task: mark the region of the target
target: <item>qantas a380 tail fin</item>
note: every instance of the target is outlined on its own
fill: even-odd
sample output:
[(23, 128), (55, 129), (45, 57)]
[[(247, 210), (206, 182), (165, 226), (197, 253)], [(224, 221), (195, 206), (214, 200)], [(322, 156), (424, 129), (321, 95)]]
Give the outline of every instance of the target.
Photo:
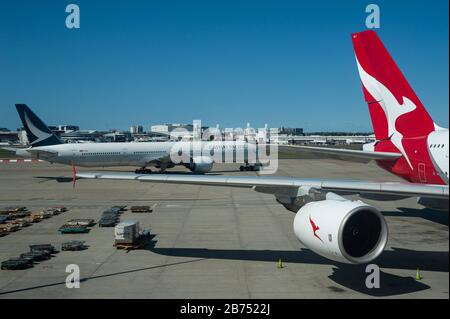
[(32, 147), (44, 146), (48, 146), (53, 145), (62, 144), (61, 140), (54, 134), (36, 114), (34, 114), (28, 106), (24, 104), (16, 104), (16, 108), (25, 129), (27, 134), (28, 139)]
[(436, 128), (434, 122), (377, 35), (374, 31), (370, 30), (352, 34), (352, 40), (356, 57), (358, 69), (362, 84), (365, 98), (368, 105), (373, 127), (377, 140), (382, 140), (392, 138), (393, 136), (399, 139), (426, 136)]

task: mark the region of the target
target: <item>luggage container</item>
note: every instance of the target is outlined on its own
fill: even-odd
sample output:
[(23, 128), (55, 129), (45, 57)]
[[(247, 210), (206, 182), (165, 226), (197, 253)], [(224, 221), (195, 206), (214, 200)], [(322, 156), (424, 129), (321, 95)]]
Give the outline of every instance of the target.
[(151, 210), (150, 206), (132, 206), (130, 209), (132, 213), (147, 213), (152, 212), (152, 208)]
[(123, 249), (128, 251), (134, 249), (138, 249), (144, 247), (147, 243), (150, 237), (150, 233), (148, 230), (142, 229), (138, 221), (125, 221), (117, 225), (115, 229), (115, 240), (113, 246), (119, 249)]
[(102, 216), (99, 221), (99, 223), (105, 224), (106, 223), (110, 223), (108, 222), (114, 221), (116, 224), (120, 222), (120, 218), (116, 216)]
[(23, 211), (17, 211), (9, 213), (9, 216), (13, 219), (27, 217), (31, 214), (29, 211), (25, 210)]
[(102, 213), (112, 213), (121, 214), (122, 212), (122, 210), (120, 208), (116, 207), (112, 207), (107, 209)]
[(14, 206), (10, 207), (6, 207), (0, 208), (0, 214), (7, 214), (16, 212), (25, 211), (27, 210), (27, 208), (23, 206)]
[(20, 230), (20, 227), (19, 226), (14, 224), (10, 222), (9, 223), (2, 225), (4, 229), (5, 229), (9, 232), (14, 232)]
[(4, 270), (4, 269), (13, 270), (25, 269), (28, 268), (33, 267), (33, 263), (29, 259), (19, 258), (12, 258), (10, 259), (2, 262), (1, 265), (1, 269)]
[(94, 219), (71, 219), (65, 224), (67, 225), (78, 226), (82, 226), (89, 227), (94, 225), (95, 223)]
[(31, 222), (25, 218), (18, 218), (20, 219), (16, 219), (13, 221), (11, 223), (20, 227), (20, 228), (27, 227), (31, 225)]
[(53, 207), (49, 209), (51, 209), (58, 212), (59, 213), (66, 212), (69, 210), (64, 206), (53, 206)]
[(114, 243), (116, 244), (112, 245), (118, 249), (123, 249), (128, 251), (134, 249), (139, 249), (145, 247), (145, 246), (150, 238), (150, 231), (146, 230), (142, 230), (144, 231), (141, 231), (138, 237), (131, 243)]
[(41, 220), (45, 219), (44, 214), (41, 212), (32, 212), (29, 217), (33, 218), (34, 222), (43, 221)]
[(60, 212), (51, 208), (44, 210), (44, 212), (52, 215), (53, 216), (59, 215), (60, 213)]
[(116, 206), (112, 206), (111, 209), (119, 209), (121, 212), (126, 211), (126, 207), (128, 206), (124, 205), (114, 205)]
[(31, 252), (38, 251), (46, 251), (50, 253), (50, 254), (57, 253), (58, 253), (58, 250), (51, 244), (36, 244), (34, 245), (30, 245), (29, 247)]
[(102, 213), (102, 218), (105, 217), (112, 217), (117, 218), (121, 215), (120, 214), (119, 212), (106, 211)]
[(35, 219), (30, 216), (26, 217), (24, 217), (23, 220), (28, 223), (31, 224), (35, 222)]
[(61, 250), (66, 251), (77, 251), (87, 249), (87, 246), (83, 243), (85, 243), (85, 241), (81, 241), (73, 240), (72, 241), (64, 242), (62, 245)]
[(11, 221), (11, 217), (8, 215), (0, 215), (0, 224), (4, 224), (8, 222), (10, 219)]
[(64, 225), (59, 228), (60, 233), (62, 234), (85, 233), (89, 232), (89, 230), (86, 226), (80, 225)]
[(29, 259), (31, 262), (48, 260), (51, 258), (51, 254), (47, 251), (42, 251), (32, 251), (25, 253), (21, 254), (20, 257), (21, 258), (25, 259)]
[(43, 220), (44, 218), (39, 214), (37, 214), (33, 213), (29, 216), (25, 218), (29, 218), (32, 222), (33, 223), (37, 223)]
[(118, 222), (118, 218), (110, 218), (102, 217), (99, 221), (98, 223), (99, 227), (112, 227), (116, 226)]
[(53, 216), (53, 213), (44, 211), (39, 211), (41, 212), (34, 212), (29, 215), (31, 217), (35, 218), (39, 218), (41, 220), (49, 218)]
[(53, 215), (58, 215), (62, 213), (67, 211), (67, 208), (63, 206), (54, 206), (56, 207), (52, 207), (45, 210), (45, 212), (48, 212), (52, 214)]
[(126, 220), (116, 225), (114, 235), (115, 233), (114, 243), (117, 244), (131, 244), (135, 242), (139, 236), (141, 231), (140, 225), (139, 221), (133, 220)]

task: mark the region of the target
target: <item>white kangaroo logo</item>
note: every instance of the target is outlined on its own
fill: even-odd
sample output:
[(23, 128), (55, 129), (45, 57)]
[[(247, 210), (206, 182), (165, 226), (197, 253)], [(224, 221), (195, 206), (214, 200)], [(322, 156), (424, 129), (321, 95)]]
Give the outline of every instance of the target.
[(366, 89), (378, 102), (384, 111), (388, 124), (388, 133), (391, 138), (392, 143), (398, 148), (407, 161), (412, 170), (414, 170), (409, 158), (404, 149), (402, 142), (403, 135), (396, 130), (395, 124), (398, 118), (403, 115), (411, 112), (418, 107), (410, 100), (406, 97), (403, 97), (403, 104), (399, 104), (394, 95), (380, 82), (365, 71), (360, 64), (357, 58), (356, 59), (361, 81)]

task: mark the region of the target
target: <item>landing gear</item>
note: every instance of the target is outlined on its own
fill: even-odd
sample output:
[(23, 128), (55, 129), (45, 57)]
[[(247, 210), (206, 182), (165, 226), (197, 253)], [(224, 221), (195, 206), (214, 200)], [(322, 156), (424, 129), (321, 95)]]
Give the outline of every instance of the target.
[(244, 171), (260, 171), (262, 165), (261, 164), (257, 164), (253, 165), (246, 164), (245, 166), (243, 165), (240, 166), (240, 170), (241, 172)]
[(145, 168), (139, 168), (141, 169), (136, 169), (135, 172), (135, 174), (150, 174), (153, 172), (149, 169)]

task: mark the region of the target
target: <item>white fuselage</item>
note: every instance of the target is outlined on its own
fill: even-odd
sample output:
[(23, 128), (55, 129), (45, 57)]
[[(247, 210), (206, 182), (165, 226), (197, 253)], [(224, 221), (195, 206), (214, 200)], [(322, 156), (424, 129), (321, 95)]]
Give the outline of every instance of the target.
[(439, 177), (443, 180), (445, 184), (449, 185), (449, 129), (440, 128), (439, 129), (429, 134), (427, 141), (427, 146), (433, 166), (434, 166)]
[[(75, 165), (87, 167), (132, 166), (137, 166), (142, 167), (160, 165), (161, 163), (174, 165), (181, 164), (172, 161), (172, 155), (179, 152), (181, 147), (184, 151), (192, 149), (192, 142), (129, 142), (127, 143), (75, 143), (36, 147), (24, 150), (30, 156), (54, 163), (58, 163), (70, 165), (73, 161)], [(194, 154), (213, 158), (214, 152), (217, 158), (219, 152), (227, 156), (227, 158), (233, 158), (234, 153), (256, 148), (254, 144), (237, 141), (215, 141), (210, 142), (200, 142), (202, 154), (198, 153)], [(236, 156), (236, 162), (241, 163), (245, 162)]]
[[(417, 183), (447, 185), (449, 184), (449, 130), (445, 128), (436, 127), (436, 130), (423, 137), (419, 137), (402, 139), (399, 143), (403, 143), (406, 141), (413, 146), (410, 153), (406, 152), (402, 153), (403, 156), (408, 157), (413, 166), (418, 168), (413, 170), (405, 176), (401, 176), (408, 180)], [(376, 146), (380, 141), (364, 144), (363, 149), (367, 151), (376, 151)], [(422, 147), (422, 143), (425, 143), (425, 146), (428, 153), (428, 157), (418, 151)], [(382, 166), (390, 172), (390, 166)], [(396, 174), (395, 172), (391, 171), (392, 173)], [(378, 162), (384, 162), (382, 160)]]

